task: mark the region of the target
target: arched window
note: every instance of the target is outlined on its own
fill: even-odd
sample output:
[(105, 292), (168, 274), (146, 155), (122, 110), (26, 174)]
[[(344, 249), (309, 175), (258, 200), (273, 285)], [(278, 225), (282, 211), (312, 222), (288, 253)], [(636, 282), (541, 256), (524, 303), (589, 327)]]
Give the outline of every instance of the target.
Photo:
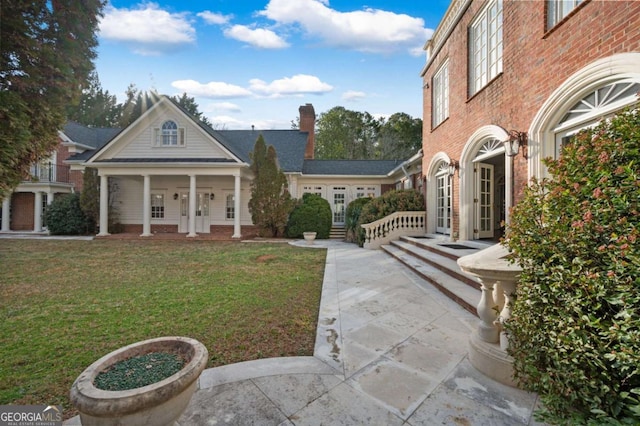
[(175, 121), (171, 120), (166, 120), (162, 125), (160, 129), (156, 129), (156, 145), (168, 147), (169, 146), (185, 146), (185, 129), (179, 127)]
[(590, 127), (597, 125), (602, 119), (615, 113), (624, 107), (634, 102), (637, 98), (637, 94), (640, 90), (640, 83), (627, 79), (625, 80), (620, 80), (607, 84), (589, 93), (569, 108), (555, 128), (555, 146), (556, 158), (558, 157), (563, 145), (581, 130)]

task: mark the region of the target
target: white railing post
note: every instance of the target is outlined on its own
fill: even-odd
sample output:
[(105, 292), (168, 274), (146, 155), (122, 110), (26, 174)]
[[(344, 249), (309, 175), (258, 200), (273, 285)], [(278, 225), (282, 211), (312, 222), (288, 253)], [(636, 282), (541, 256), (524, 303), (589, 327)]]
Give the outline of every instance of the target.
[(494, 294), (494, 286), (497, 282), (494, 280), (488, 279), (481, 277), (477, 277), (481, 284), (481, 298), (477, 308), (478, 315), (481, 321), (478, 326), (478, 336), (484, 341), (490, 343), (495, 343), (499, 342), (500, 330), (496, 320), (498, 319), (499, 313), (499, 307), (497, 306), (493, 296)]

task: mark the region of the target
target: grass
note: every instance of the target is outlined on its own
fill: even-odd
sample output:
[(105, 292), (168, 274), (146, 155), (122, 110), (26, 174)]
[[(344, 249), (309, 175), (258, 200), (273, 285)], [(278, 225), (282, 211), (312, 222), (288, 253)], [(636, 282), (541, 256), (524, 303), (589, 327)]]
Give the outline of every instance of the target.
[(64, 406), (65, 419), (75, 414), (69, 402), (68, 395), (73, 381), (86, 367), (105, 354), (136, 341), (168, 335), (188, 336), (201, 341), (209, 351), (209, 367), (268, 357), (312, 355), (313, 350), (326, 252), (320, 249), (302, 249), (283, 244), (253, 244), (186, 241), (73, 241), (3, 240), (0, 249), (0, 404), (52, 404)]

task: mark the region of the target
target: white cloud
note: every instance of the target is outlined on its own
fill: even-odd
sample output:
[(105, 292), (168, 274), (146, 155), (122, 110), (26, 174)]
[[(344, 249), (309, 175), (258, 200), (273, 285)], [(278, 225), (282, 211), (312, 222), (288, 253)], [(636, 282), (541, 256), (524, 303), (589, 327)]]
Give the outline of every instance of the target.
[(214, 98), (232, 98), (247, 97), (253, 95), (250, 91), (242, 87), (222, 82), (217, 82), (201, 83), (194, 80), (179, 80), (171, 82), (171, 85), (175, 88), (187, 93), (191, 96), (197, 97)]
[(207, 108), (208, 111), (218, 111), (237, 112), (241, 112), (241, 109), (239, 105), (229, 102), (220, 102), (218, 103), (213, 103), (208, 105)]
[(320, 38), (328, 45), (366, 52), (379, 53), (388, 53), (403, 50), (415, 54), (417, 48), (421, 48), (434, 30), (425, 28), (423, 19), (372, 8), (348, 12), (341, 12), (330, 8), (328, 0), (270, 0), (266, 7), (260, 14), (280, 24), (290, 24), (299, 25), (309, 36)]
[(292, 77), (287, 77), (273, 81), (269, 83), (259, 79), (254, 79), (250, 80), (250, 86), (251, 90), (265, 96), (274, 97), (279, 97), (287, 95), (314, 94), (320, 94), (332, 91), (334, 87), (321, 81), (318, 77), (304, 74), (299, 74)]
[(214, 25), (220, 25), (227, 24), (233, 17), (233, 15), (224, 15), (206, 10), (197, 14), (197, 16), (201, 17), (206, 23)]
[(341, 97), (343, 100), (348, 101), (356, 101), (364, 98), (367, 96), (365, 92), (357, 91), (350, 90), (345, 92), (344, 92)]
[(286, 41), (271, 30), (259, 28), (255, 29), (242, 25), (235, 25), (224, 30), (224, 34), (226, 37), (245, 42), (255, 47), (269, 49), (279, 49), (288, 47), (289, 45)]
[(130, 45), (134, 52), (143, 55), (157, 55), (174, 51), (195, 42), (196, 33), (189, 20), (187, 13), (170, 13), (161, 9), (154, 3), (140, 4), (137, 9), (118, 9), (111, 6), (105, 7), (105, 12), (99, 23), (99, 33), (101, 38), (117, 41)]

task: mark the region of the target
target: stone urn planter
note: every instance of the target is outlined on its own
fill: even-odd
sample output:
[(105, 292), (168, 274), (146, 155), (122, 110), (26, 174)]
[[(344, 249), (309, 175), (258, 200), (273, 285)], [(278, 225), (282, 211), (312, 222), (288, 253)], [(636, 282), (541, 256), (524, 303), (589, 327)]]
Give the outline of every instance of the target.
[[(116, 425), (173, 425), (186, 408), (197, 386), (197, 380), (208, 362), (208, 352), (205, 346), (198, 341), (190, 338), (173, 336), (152, 339), (139, 342), (126, 346), (108, 354), (96, 361), (83, 371), (73, 384), (70, 393), (71, 402), (79, 411), (82, 424), (91, 426)], [(102, 372), (106, 371), (115, 364), (121, 361), (157, 352), (178, 355), (184, 359), (184, 365), (180, 371), (162, 380), (143, 387), (116, 391), (100, 390), (95, 385), (95, 378)]]
[(315, 232), (303, 232), (303, 236), (308, 245), (313, 245), (314, 243), (314, 241), (317, 235), (317, 233)]

